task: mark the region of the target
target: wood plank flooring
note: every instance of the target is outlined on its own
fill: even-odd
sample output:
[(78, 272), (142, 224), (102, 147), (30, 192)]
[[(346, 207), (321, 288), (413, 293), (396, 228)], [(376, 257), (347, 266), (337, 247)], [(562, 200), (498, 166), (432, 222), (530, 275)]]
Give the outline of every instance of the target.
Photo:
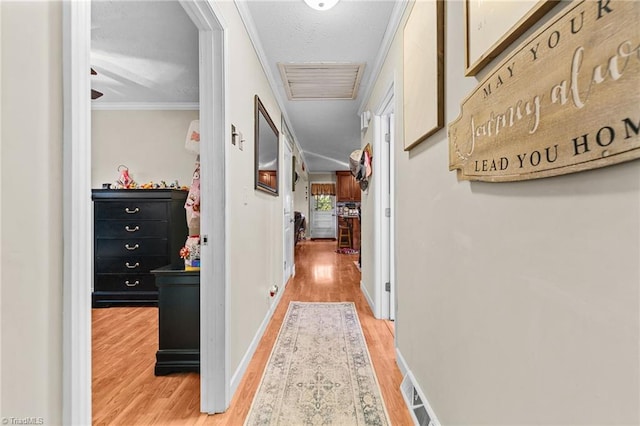
[(280, 302), (251, 361), (227, 412), (213, 416), (199, 413), (199, 375), (194, 373), (173, 374), (159, 377), (154, 376), (155, 354), (158, 342), (157, 307), (105, 308), (93, 310), (92, 347), (93, 425), (242, 425), (250, 407), (290, 301), (315, 301), (320, 302), (351, 301), (355, 303), (392, 425), (411, 425), (412, 421), (399, 390), (402, 378), (396, 364), (393, 340), (393, 323), (375, 319), (360, 289), (360, 273), (353, 262), (358, 255), (335, 254), (336, 243), (325, 241), (300, 241), (296, 247), (296, 275), (288, 284)]

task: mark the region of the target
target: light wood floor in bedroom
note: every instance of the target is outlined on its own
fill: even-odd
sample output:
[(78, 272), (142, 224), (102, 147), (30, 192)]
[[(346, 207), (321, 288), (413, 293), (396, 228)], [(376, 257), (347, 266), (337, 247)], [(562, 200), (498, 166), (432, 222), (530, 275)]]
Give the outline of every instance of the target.
[(360, 273), (354, 264), (357, 255), (335, 254), (335, 242), (321, 241), (301, 241), (296, 248), (296, 275), (289, 283), (232, 401), (229, 410), (223, 414), (207, 415), (199, 413), (199, 375), (194, 373), (175, 374), (159, 377), (154, 376), (155, 354), (158, 342), (157, 308), (105, 308), (93, 310), (92, 347), (92, 381), (93, 425), (242, 425), (247, 414), (290, 301), (351, 301), (355, 303), (392, 425), (412, 425), (412, 421), (399, 390), (402, 377), (396, 365), (393, 338), (393, 324), (375, 319), (360, 289)]

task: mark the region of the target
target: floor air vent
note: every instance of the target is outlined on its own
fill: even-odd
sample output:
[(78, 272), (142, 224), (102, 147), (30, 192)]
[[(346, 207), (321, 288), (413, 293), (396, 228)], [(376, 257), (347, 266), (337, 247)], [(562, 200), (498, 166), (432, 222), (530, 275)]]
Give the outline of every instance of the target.
[(403, 380), (401, 387), (401, 391), (407, 405), (414, 421), (415, 425), (424, 426), (438, 426), (437, 421), (432, 420), (427, 407), (426, 400), (415, 387), (409, 374), (407, 374)]

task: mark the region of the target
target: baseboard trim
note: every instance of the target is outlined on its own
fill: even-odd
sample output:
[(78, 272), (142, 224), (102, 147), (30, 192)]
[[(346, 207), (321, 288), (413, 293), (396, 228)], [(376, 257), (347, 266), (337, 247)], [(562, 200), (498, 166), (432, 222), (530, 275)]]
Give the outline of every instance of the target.
[(372, 299), (362, 281), (360, 283), (360, 287), (363, 294), (373, 313), (374, 312), (375, 314), (375, 304), (373, 303), (373, 299)]
[(278, 292), (273, 301), (269, 310), (265, 316), (250, 345), (242, 359), (240, 364), (232, 376), (230, 386), (230, 395), (233, 397), (256, 350), (259, 343), (262, 338), (271, 319), (277, 307), (284, 292), (284, 288), (283, 290)]
[(409, 369), (407, 364), (398, 347), (396, 347), (396, 362), (403, 377), (407, 375), (409, 373)]
[[(405, 379), (403, 381), (403, 386), (407, 379), (409, 380), (421, 400), (420, 403), (426, 410), (430, 420), (427, 426), (439, 426), (441, 425), (432, 407), (426, 397), (420, 385), (411, 371), (406, 361), (397, 347), (396, 350), (396, 361), (399, 368)], [(414, 412), (415, 404), (409, 400), (405, 392), (401, 392), (407, 408), (411, 415), (415, 425), (419, 426), (421, 424), (416, 416)], [(426, 425), (428, 423), (422, 423)]]

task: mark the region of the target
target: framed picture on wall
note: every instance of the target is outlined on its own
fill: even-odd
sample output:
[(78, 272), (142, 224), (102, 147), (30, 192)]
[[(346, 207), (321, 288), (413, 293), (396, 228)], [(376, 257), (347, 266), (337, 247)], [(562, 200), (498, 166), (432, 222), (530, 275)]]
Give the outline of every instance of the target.
[(561, 0), (525, 0), (511, 1), (489, 0), (464, 0), (465, 58), (465, 75), (474, 76), (503, 51)]
[(413, 7), (404, 28), (403, 39), (403, 73), (404, 149), (408, 151), (426, 139), (444, 126), (444, 0), (434, 1), (417, 1), (413, 3)]

